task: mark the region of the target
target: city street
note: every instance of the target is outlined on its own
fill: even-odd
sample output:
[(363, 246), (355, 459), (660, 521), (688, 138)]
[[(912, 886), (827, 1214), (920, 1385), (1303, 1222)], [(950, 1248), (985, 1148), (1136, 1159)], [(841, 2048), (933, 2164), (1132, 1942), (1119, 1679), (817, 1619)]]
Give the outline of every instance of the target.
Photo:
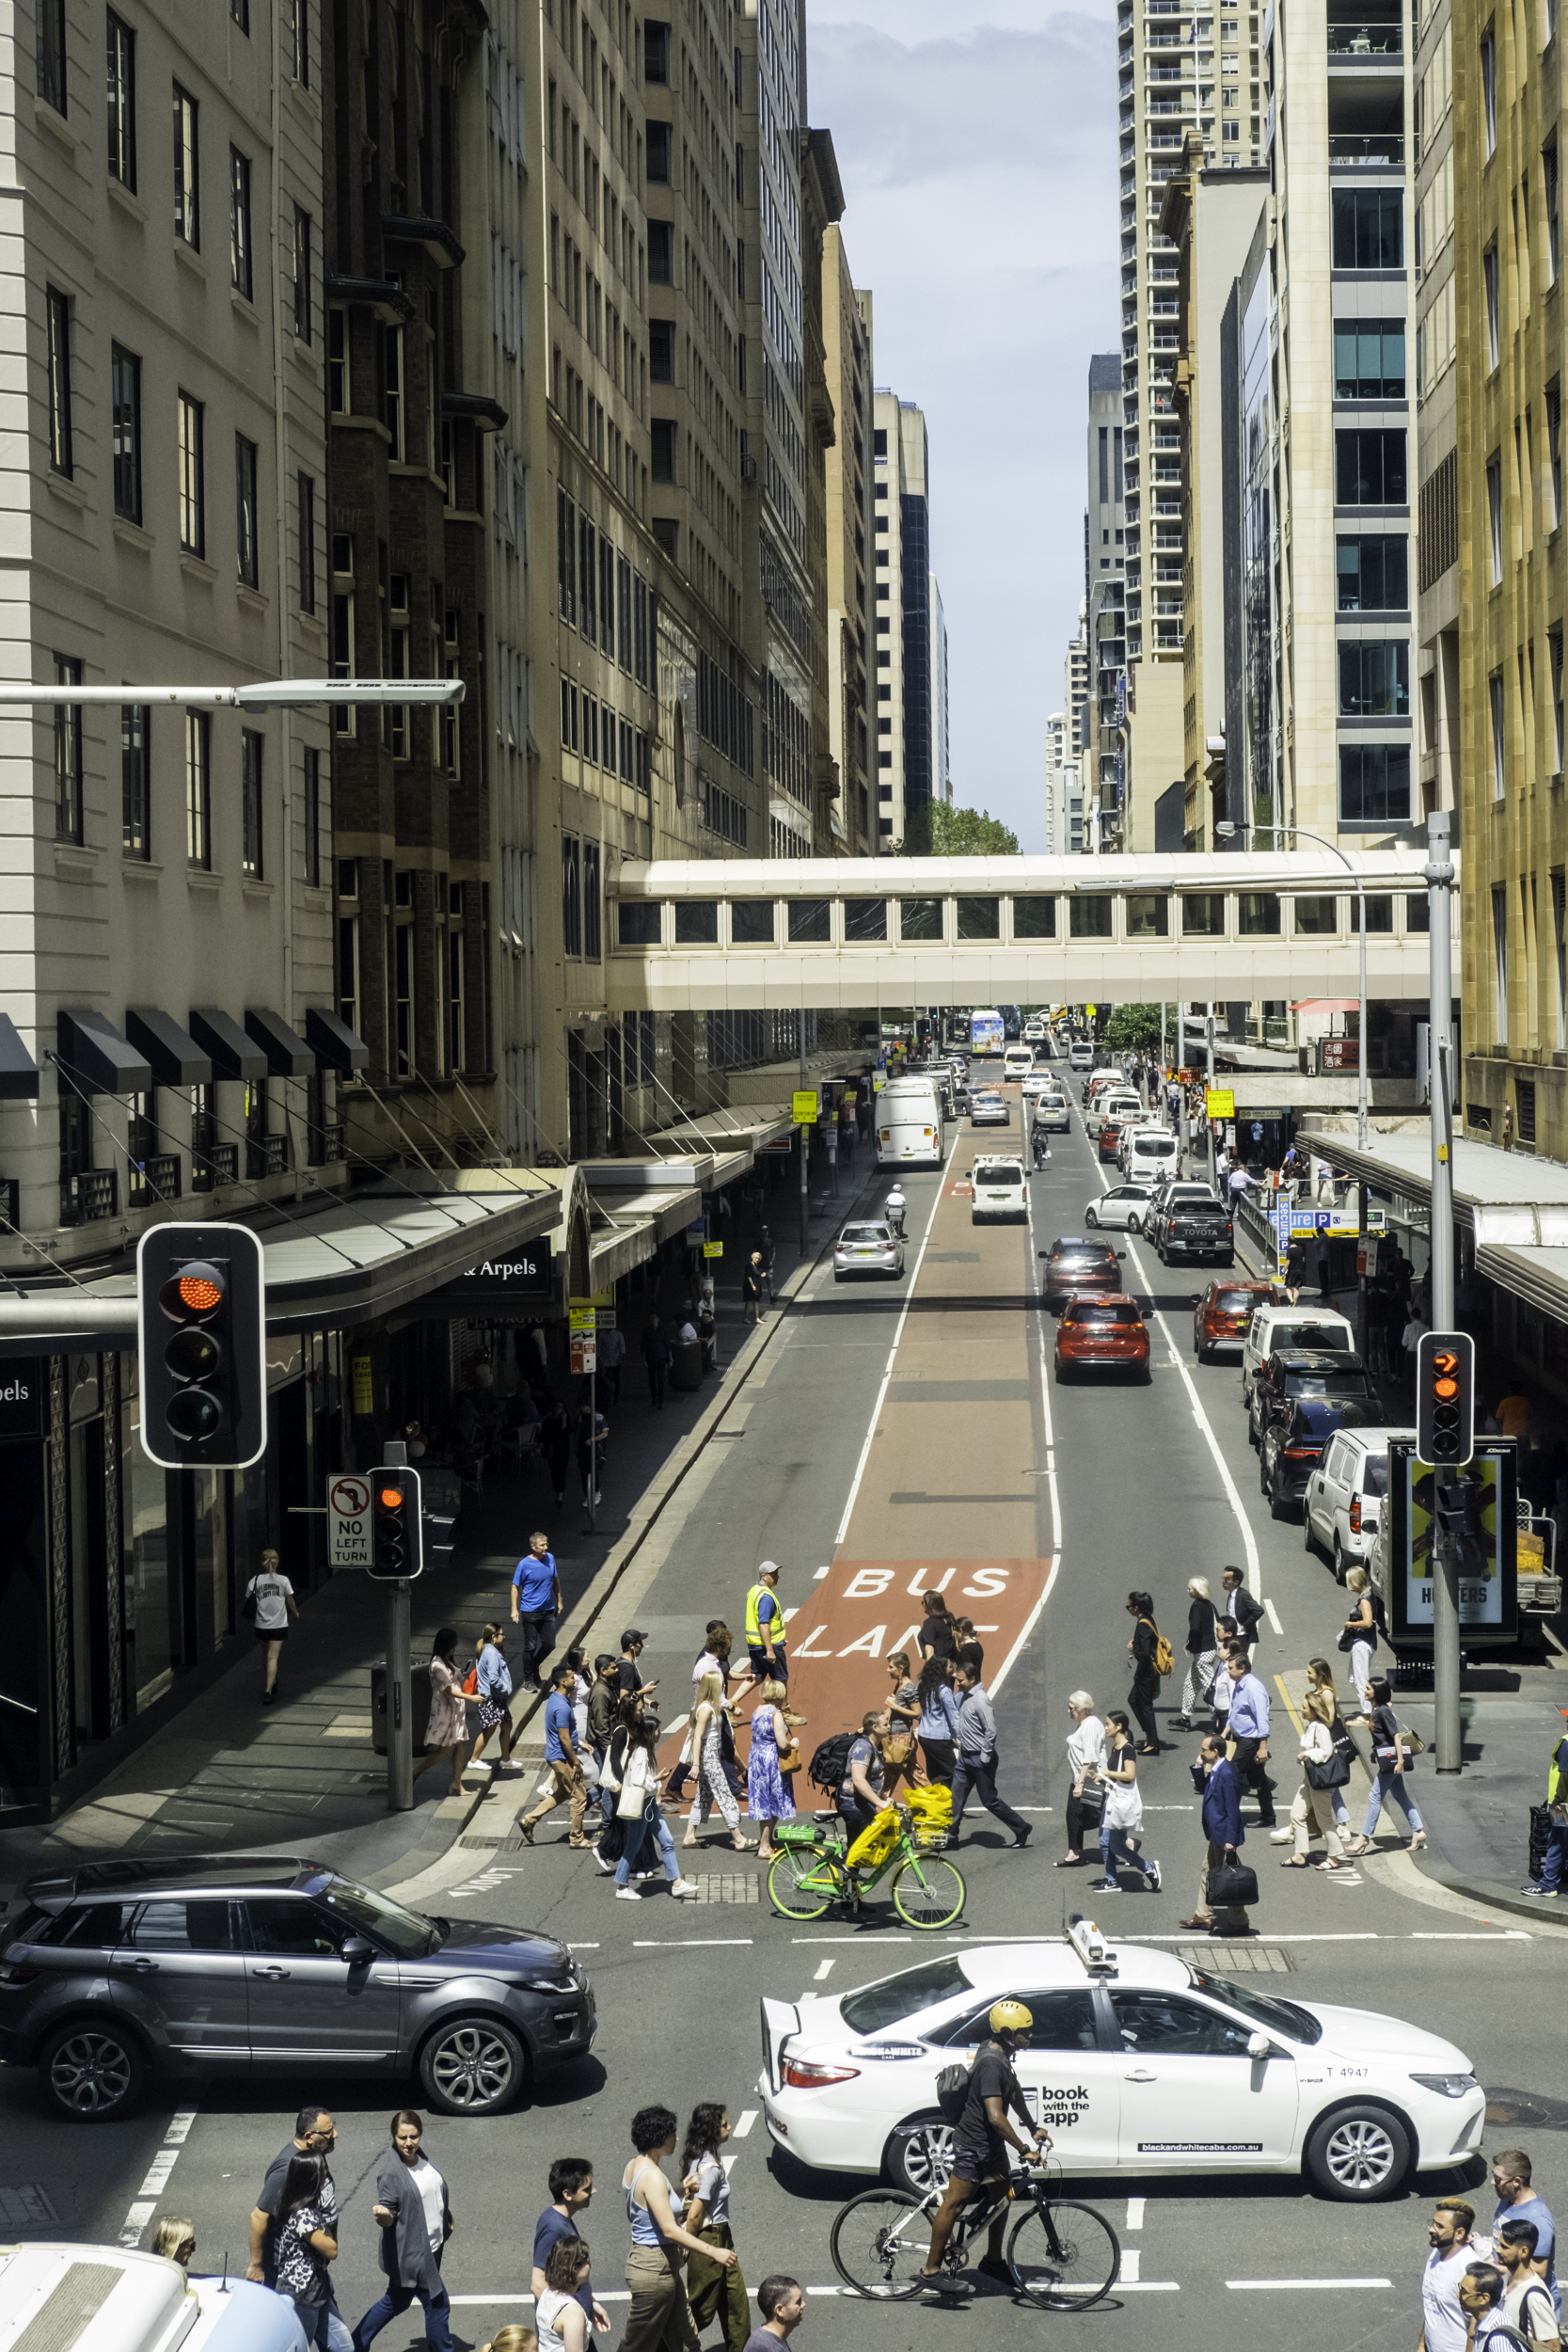
[[(704, 1899), (677, 1904), (652, 1882), (636, 1918), (554, 1815), (532, 1851), (457, 1851), (405, 1892), (435, 1914), (535, 1925), (565, 1939), (592, 1972), (601, 2026), (592, 2060), (544, 2084), (531, 2105), (494, 2122), (431, 2121), (426, 2150), (449, 2178), (457, 2228), (445, 2261), (459, 2342), (477, 2344), (508, 2320), (528, 2319), (529, 2249), (552, 2156), (584, 2153), (598, 2167), (598, 2195), (584, 2226), (618, 2340), (626, 2231), (618, 2185), (634, 2108), (722, 2098), (734, 2122), (733, 2225), (748, 2280), (793, 2271), (814, 2300), (799, 2342), (810, 2351), (949, 2341), (963, 2312), (858, 2304), (837, 2293), (827, 2241), (836, 2205), (868, 2181), (809, 2172), (772, 2147), (760, 2112), (758, 2001), (836, 1994), (935, 1953), (1058, 1933), (1069, 1911), (1091, 1911), (1110, 1936), (1154, 1943), (1286, 1994), (1380, 2010), (1449, 2036), (1467, 2053), (1490, 2098), (1483, 2149), (1524, 2145), (1548, 2204), (1568, 2206), (1568, 2056), (1552, 2029), (1568, 1928), (1488, 1909), (1422, 1876), (1386, 1830), (1378, 1853), (1337, 1877), (1280, 1871), (1283, 1849), (1251, 1827), (1244, 1851), (1261, 1881), (1257, 1945), (1216, 1949), (1178, 1926), (1194, 1907), (1202, 1844), (1187, 1764), (1197, 1740), (1164, 1728), (1180, 1702), (1188, 1576), (1243, 1565), (1266, 1606), (1256, 1665), (1272, 1691), (1281, 1820), (1295, 1786), (1295, 1737), (1284, 1699), (1312, 1655), (1331, 1656), (1344, 1606), (1328, 1568), (1260, 1499), (1233, 1362), (1193, 1361), (1189, 1309), (1207, 1273), (1161, 1267), (1148, 1247), (1124, 1236), (1126, 1287), (1153, 1308), (1151, 1385), (1056, 1387), (1050, 1368), (1053, 1323), (1037, 1309), (1039, 1253), (1073, 1232), (1103, 1182), (1077, 1108), (1048, 1168), (1031, 1179), (1029, 1225), (973, 1226), (966, 1178), (975, 1148), (1023, 1151), (1014, 1089), (1006, 1137), (958, 1131), (944, 1172), (909, 1176), (909, 1269), (900, 1280), (834, 1283), (830, 1255), (771, 1337), (650, 1548), (628, 1570), (590, 1648), (613, 1648), (622, 1624), (640, 1626), (667, 1725), (686, 1711), (691, 1662), (712, 1615), (738, 1628), (755, 1563), (779, 1561), (804, 1752), (884, 1698), (886, 1652), (912, 1643), (928, 1582), (974, 1620), (998, 1710), (1002, 1790), (1035, 1825), (1026, 1853), (972, 1804), (958, 1856), (970, 1888), (964, 1917), (945, 1935), (914, 1935), (874, 1899), (863, 1922), (775, 1916), (754, 1858), (734, 1856), (720, 1824), (692, 1862)], [(1329, 2203), (1296, 2178), (1120, 2176), (1084, 2183), (1123, 2239), (1123, 2277), (1106, 2304), (1048, 2324), (1105, 2345), (1207, 2344), (1217, 2323), (1291, 2347), (1380, 2333), (1415, 2344), (1430, 2199), (1483, 2182), (1478, 2163), (1364, 2208)], [(200, 2270), (245, 2263), (246, 2214), (300, 2100), (317, 2095), (339, 2118), (340, 2304), (352, 2322), (379, 2291), (370, 2204), (391, 2108), (412, 2093), (404, 2083), (296, 2079), (155, 2091), (138, 2119), (91, 2129), (53, 2122), (28, 2074), (6, 2072), (0, 2089), (10, 2155), (0, 2184), (0, 2215), (28, 2232), (142, 2244), (154, 2211), (194, 2218)], [(1129, 1587), (1148, 1586), (1179, 1660), (1159, 1708), (1170, 1749), (1141, 1767), (1147, 1851), (1164, 1863), (1164, 1891), (1090, 1897), (1087, 1870), (1060, 1870), (1068, 1692), (1085, 1685), (1101, 1708), (1126, 1705)], [(1042, 2320), (981, 2280), (987, 2321), (1001, 2344), (1034, 2343)], [(393, 2352), (420, 2340), (418, 2307), (379, 2340)]]

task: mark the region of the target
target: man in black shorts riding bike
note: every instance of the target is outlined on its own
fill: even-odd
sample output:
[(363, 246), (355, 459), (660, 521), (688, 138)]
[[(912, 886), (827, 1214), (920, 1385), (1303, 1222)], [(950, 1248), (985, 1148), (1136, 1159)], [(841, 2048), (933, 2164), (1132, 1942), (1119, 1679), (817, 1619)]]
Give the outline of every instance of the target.
[[(971, 2072), (967, 2101), (954, 2133), (954, 2168), (940, 2207), (933, 2217), (925, 2277), (934, 2280), (940, 2272), (945, 2247), (961, 2208), (982, 2188), (1006, 2179), (1006, 2145), (1027, 2159), (1051, 2138), (1043, 2127), (1033, 2127), (1011, 2058), (1033, 2026), (1032, 2012), (1020, 2001), (1006, 1999), (994, 2004), (987, 2018), (992, 2039), (979, 2049)], [(1002, 2256), (1002, 2236), (1009, 2207), (1003, 2201), (990, 2224), (987, 2254), (976, 2266), (983, 2274), (1009, 2281), (1012, 2275)], [(1010, 2108), (1033, 2134), (1033, 2148), (1019, 2137), (1007, 2119)]]

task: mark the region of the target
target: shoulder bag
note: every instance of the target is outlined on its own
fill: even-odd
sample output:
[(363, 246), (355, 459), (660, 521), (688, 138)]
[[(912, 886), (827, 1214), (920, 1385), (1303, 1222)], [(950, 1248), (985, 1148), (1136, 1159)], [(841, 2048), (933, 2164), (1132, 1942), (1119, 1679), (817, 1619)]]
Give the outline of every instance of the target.
[(1081, 1795), (1076, 1801), (1085, 1822), (1098, 1823), (1103, 1817), (1109, 1787), (1103, 1778), (1085, 1778)]
[(617, 1817), (624, 1821), (641, 1819), (645, 1811), (655, 1775), (644, 1750), (639, 1748), (627, 1764), (622, 1778), (616, 1809)]
[(248, 1587), (242, 1605), (242, 1617), (254, 1626), (258, 1613), (259, 1598), (257, 1591), (257, 1580), (253, 1579)]
[(778, 1751), (778, 1763), (781, 1776), (800, 1770), (802, 1758), (794, 1732), (785, 1723), (776, 1707), (772, 1710), (774, 1718), (774, 1737)]
[(1257, 1903), (1260, 1899), (1257, 1873), (1251, 1866), (1235, 1861), (1209, 1870), (1207, 1895), (1212, 1909), (1243, 1907)]

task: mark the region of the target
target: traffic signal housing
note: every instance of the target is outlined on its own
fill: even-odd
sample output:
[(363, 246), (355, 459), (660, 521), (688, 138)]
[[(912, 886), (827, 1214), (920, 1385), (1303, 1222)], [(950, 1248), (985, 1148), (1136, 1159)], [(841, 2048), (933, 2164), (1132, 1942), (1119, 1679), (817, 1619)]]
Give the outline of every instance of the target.
[(1474, 1452), (1474, 1343), (1469, 1334), (1428, 1332), (1419, 1338), (1416, 1382), (1418, 1460), (1435, 1467), (1462, 1466), (1471, 1461)]
[(372, 1492), (372, 1552), (369, 1573), (374, 1580), (390, 1581), (418, 1577), (422, 1568), (421, 1491), (419, 1472), (401, 1464), (377, 1467), (370, 1474)]
[(263, 1252), (260, 1238), (245, 1226), (173, 1223), (149, 1228), (136, 1249), (141, 1439), (149, 1459), (166, 1468), (249, 1468), (267, 1446)]

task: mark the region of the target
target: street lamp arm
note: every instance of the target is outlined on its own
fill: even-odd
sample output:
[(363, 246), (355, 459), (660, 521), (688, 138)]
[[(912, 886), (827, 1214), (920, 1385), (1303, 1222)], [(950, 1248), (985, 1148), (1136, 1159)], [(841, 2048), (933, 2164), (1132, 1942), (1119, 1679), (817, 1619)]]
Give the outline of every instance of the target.
[(71, 706), (178, 705), (254, 710), (323, 705), (455, 707), (465, 700), (465, 686), (461, 679), (292, 679), (262, 681), (240, 687), (116, 685), (112, 686), (0, 684), (0, 706)]

